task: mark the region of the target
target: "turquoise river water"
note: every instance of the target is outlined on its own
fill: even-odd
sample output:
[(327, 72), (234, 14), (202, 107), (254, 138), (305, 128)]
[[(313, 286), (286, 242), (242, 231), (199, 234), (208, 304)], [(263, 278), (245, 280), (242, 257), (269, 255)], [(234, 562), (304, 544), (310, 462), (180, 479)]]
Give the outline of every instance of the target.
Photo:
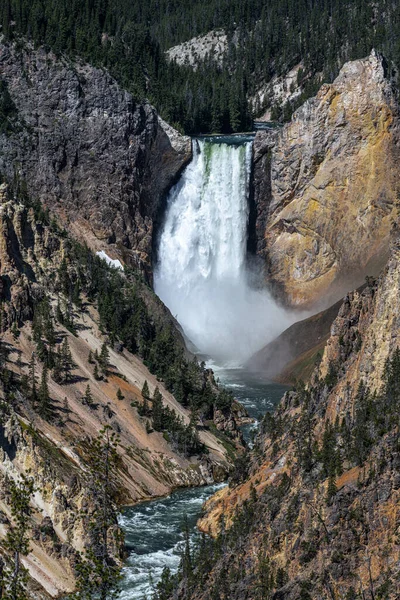
[[(157, 583), (164, 567), (168, 566), (173, 572), (177, 570), (180, 562), (180, 549), (182, 542), (182, 524), (186, 514), (193, 539), (197, 536), (196, 523), (200, 515), (204, 501), (225, 484), (220, 484), (204, 487), (179, 490), (165, 498), (147, 502), (125, 510), (119, 520), (125, 532), (129, 554), (124, 571), (123, 589), (120, 600), (143, 600), (146, 596), (150, 600), (152, 583)], [(224, 370), (215, 368), (215, 375), (235, 396), (246, 408), (250, 416), (257, 420), (253, 424), (246, 426), (244, 433), (247, 440), (251, 440), (252, 430), (256, 429), (259, 416), (274, 408), (287, 388), (281, 385), (263, 381), (258, 375), (239, 369)]]

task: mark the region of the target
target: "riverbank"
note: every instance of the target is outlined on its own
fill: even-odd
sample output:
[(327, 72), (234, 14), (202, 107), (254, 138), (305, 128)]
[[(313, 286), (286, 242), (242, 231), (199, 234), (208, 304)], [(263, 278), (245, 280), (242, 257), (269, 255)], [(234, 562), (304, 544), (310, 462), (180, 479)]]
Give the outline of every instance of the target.
[[(124, 509), (119, 520), (126, 537), (126, 546), (129, 553), (123, 572), (122, 593), (119, 600), (143, 600), (144, 596), (151, 594), (152, 585), (158, 581), (165, 566), (175, 573), (179, 566), (183, 523), (186, 515), (193, 544), (198, 537), (197, 522), (201, 515), (204, 502), (225, 485), (224, 483), (203, 487), (177, 490), (167, 497), (141, 503), (135, 506)], [(244, 435), (249, 444), (257, 429), (260, 417), (268, 411), (272, 411), (288, 387), (279, 384), (266, 382), (257, 374), (241, 369), (222, 369), (213, 364), (215, 375), (226, 388), (232, 391), (254, 420), (254, 422), (243, 426)]]

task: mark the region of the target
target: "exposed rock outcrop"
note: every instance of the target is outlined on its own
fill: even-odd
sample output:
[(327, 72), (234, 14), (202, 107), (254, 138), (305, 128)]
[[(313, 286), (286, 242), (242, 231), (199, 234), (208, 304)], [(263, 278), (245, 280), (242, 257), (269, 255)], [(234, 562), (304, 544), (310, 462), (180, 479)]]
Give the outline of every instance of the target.
[[(42, 207), (25, 205), (14, 198), (3, 183), (0, 189), (0, 557), (3, 552), (2, 543), (11, 515), (6, 489), (7, 479), (30, 471), (39, 489), (33, 498), (34, 512), (32, 551), (25, 560), (31, 576), (30, 584), (40, 589), (31, 596), (39, 600), (71, 591), (74, 586), (76, 551), (82, 550), (87, 542), (79, 512), (91, 499), (86, 483), (89, 445), (104, 425), (108, 425), (120, 437), (118, 468), (113, 470), (116, 504), (129, 504), (167, 494), (176, 487), (197, 486), (224, 480), (232, 466), (232, 456), (243, 440), (236, 427), (244, 413), (237, 403), (220, 411), (213, 406), (206, 417), (215, 418), (218, 438), (204, 422), (194, 428), (205, 451), (190, 455), (177, 446), (175, 437), (152, 428), (151, 408), (144, 411), (143, 385), (147, 382), (150, 406), (156, 388), (160, 390), (162, 408), (188, 427), (192, 414), (167, 390), (167, 384), (150, 372), (139, 355), (129, 351), (118, 339), (111, 341), (99, 327), (98, 303), (86, 297), (73, 306), (59, 285), (60, 265), (64, 264), (66, 280), (71, 282), (79, 267), (77, 258), (71, 260), (75, 241), (53, 222), (49, 223)], [(49, 398), (47, 412), (43, 414), (33, 394), (31, 360), (35, 366), (37, 389), (49, 356), (43, 345), (43, 329), (36, 330), (31, 321), (39, 304), (46, 297), (51, 314), (52, 352), (67, 340), (73, 364), (73, 375), (63, 382), (49, 368), (47, 386)], [(183, 353), (183, 339), (174, 328), (174, 319), (147, 285), (137, 278), (134, 286), (144, 305), (138, 301), (139, 296), (132, 296), (133, 307), (151, 330), (158, 327), (174, 332), (166, 338), (166, 344), (175, 345)], [(211, 372), (195, 369), (197, 390), (213, 385), (213, 393), (219, 394)], [(99, 375), (93, 356), (100, 356), (103, 342), (108, 344), (109, 363), (106, 374)], [(102, 261), (91, 253), (88, 262), (92, 265), (97, 262), (97, 272), (102, 269)], [(67, 309), (74, 322), (72, 329), (61, 315)], [(81, 278), (87, 279), (88, 272), (80, 270)], [(118, 274), (122, 286), (127, 276)], [(163, 358), (161, 348), (156, 358)]]
[[(268, 597), (278, 600), (329, 600), (385, 597), (389, 600), (397, 600), (400, 594), (400, 539), (399, 516), (400, 494), (399, 414), (400, 340), (399, 301), (400, 271), (400, 243), (395, 239), (390, 250), (390, 259), (379, 280), (369, 279), (363, 289), (347, 295), (333, 324), (321, 364), (316, 368), (310, 386), (286, 393), (273, 417), (266, 416), (242, 482), (220, 491), (206, 504), (207, 514), (200, 522), (201, 529), (221, 537), (207, 550), (207, 556), (213, 556), (211, 563), (199, 562), (196, 580), (203, 582), (194, 586), (188, 597), (198, 600), (206, 599), (217, 590), (225, 597), (235, 600), (245, 597), (251, 600)], [(181, 585), (181, 598), (187, 590), (183, 581)]]
[(166, 55), (169, 60), (174, 62), (180, 66), (190, 65), (196, 71), (199, 64), (211, 59), (221, 66), (228, 49), (228, 37), (224, 29), (218, 29), (209, 32), (202, 36), (196, 37), (170, 48), (166, 51)]
[(154, 108), (145, 102), (139, 104), (103, 70), (57, 58), (53, 54), (27, 47), (21, 50), (14, 46), (0, 44), (0, 77), (8, 84), (8, 91), (17, 111), (16, 124), (13, 131), (0, 135), (0, 174), (5, 174), (10, 181), (14, 179), (26, 182), (30, 196), (43, 202), (74, 234), (97, 250), (103, 249), (105, 244), (114, 244), (114, 252), (119, 252), (123, 259), (134, 263), (149, 274), (151, 265), (153, 226), (159, 217), (163, 196), (191, 156), (191, 142), (160, 120)]
[(334, 83), (322, 86), (316, 97), (307, 101), (294, 115), (291, 122), (279, 131), (257, 132), (254, 145), (254, 186), (255, 190), (257, 251), (265, 260), (268, 279), (278, 296), (289, 306), (314, 306), (321, 297), (327, 306), (351, 288), (359, 286), (367, 273), (374, 274), (386, 263), (391, 221), (396, 212), (399, 174), (399, 119), (398, 106), (390, 83), (386, 77), (384, 60), (373, 51), (369, 58), (346, 63)]

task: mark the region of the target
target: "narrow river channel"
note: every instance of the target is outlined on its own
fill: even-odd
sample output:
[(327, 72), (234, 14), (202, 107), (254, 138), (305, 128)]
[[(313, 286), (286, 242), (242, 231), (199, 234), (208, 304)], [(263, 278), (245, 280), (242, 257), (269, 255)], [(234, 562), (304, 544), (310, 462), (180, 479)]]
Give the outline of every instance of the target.
[[(127, 546), (130, 553), (124, 571), (121, 600), (142, 600), (146, 597), (150, 600), (152, 583), (156, 583), (161, 575), (163, 568), (167, 566), (174, 572), (178, 569), (180, 558), (180, 547), (182, 540), (182, 524), (186, 514), (193, 538), (197, 535), (196, 523), (200, 515), (204, 501), (225, 484), (204, 487), (178, 490), (166, 498), (147, 502), (125, 510), (119, 520), (125, 532)], [(232, 391), (237, 399), (245, 406), (250, 416), (257, 420), (260, 415), (274, 408), (286, 390), (285, 386), (265, 382), (257, 375), (241, 369), (215, 369), (215, 375), (223, 385)], [(246, 426), (244, 433), (247, 440), (251, 440), (252, 431), (257, 427), (257, 421), (253, 424)]]

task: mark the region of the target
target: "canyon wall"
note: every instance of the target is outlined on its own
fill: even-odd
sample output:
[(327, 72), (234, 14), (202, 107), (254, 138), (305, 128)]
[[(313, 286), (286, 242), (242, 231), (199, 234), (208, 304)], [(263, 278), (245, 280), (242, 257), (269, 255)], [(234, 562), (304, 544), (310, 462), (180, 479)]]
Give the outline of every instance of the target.
[[(29, 585), (30, 597), (38, 600), (73, 591), (76, 573), (77, 552), (88, 548), (89, 542), (80, 513), (90, 506), (91, 494), (87, 466), (92, 441), (106, 424), (119, 436), (118, 463), (112, 474), (115, 505), (123, 505), (169, 494), (176, 487), (197, 486), (224, 480), (232, 466), (232, 457), (241, 447), (241, 436), (236, 426), (243, 414), (237, 402), (230, 408), (214, 405), (211, 417), (213, 423), (194, 425), (204, 451), (190, 455), (179, 448), (173, 435), (155, 429), (152, 425), (150, 408), (156, 387), (160, 390), (163, 410), (187, 426), (192, 422), (189, 407), (183, 406), (167, 388), (171, 386), (149, 371), (139, 350), (130, 352), (119, 339), (113, 340), (103, 329), (98, 305), (105, 300), (107, 278), (120, 277), (120, 286), (126, 285), (127, 276), (109, 271), (100, 287), (105, 296), (97, 301), (81, 291), (72, 303), (70, 292), (65, 298), (60, 277), (66, 282), (88, 281), (93, 269), (104, 276), (104, 262), (90, 252), (85, 262), (85, 249), (48, 217), (42, 207), (21, 203), (3, 183), (0, 187), (0, 560), (8, 555), (3, 546), (4, 538), (14, 520), (11, 513), (9, 481), (27, 473), (34, 477), (37, 489), (32, 500), (33, 514), (30, 531), (30, 553), (23, 561), (30, 574)], [(144, 282), (135, 274), (131, 290), (131, 316), (140, 313), (141, 327), (166, 332), (159, 339), (163, 349), (153, 349), (159, 363), (172, 345), (176, 347), (175, 372), (187, 365), (187, 386), (193, 384), (198, 392), (219, 393), (211, 372), (190, 363), (192, 357), (184, 354), (184, 342), (169, 312)], [(51, 365), (66, 339), (73, 364), (71, 376), (62, 382)], [(36, 327), (45, 299), (50, 311), (53, 334), (51, 345), (42, 326)], [(100, 374), (97, 359), (105, 342), (108, 346), (109, 362), (106, 373)], [(46, 412), (42, 411), (39, 397), (46, 366), (48, 396)], [(148, 387), (147, 411), (142, 393), (145, 381)], [(63, 319), (68, 312), (74, 326)], [(112, 313), (121, 309), (116, 302)], [(32, 393), (35, 379), (37, 396)]]
[(276, 294), (286, 305), (294, 307), (311, 307), (331, 304), (349, 289), (353, 289), (362, 283), (366, 274), (376, 274), (387, 260), (389, 235), (392, 219), (397, 213), (399, 166), (399, 113), (395, 95), (386, 74), (384, 59), (373, 51), (369, 58), (346, 63), (332, 85), (323, 85), (315, 98), (309, 100), (295, 112), (291, 121), (279, 130), (257, 132), (254, 145), (254, 184), (256, 219), (257, 252), (265, 261), (266, 277)]
[(247, 465), (241, 464), (231, 483), (208, 501), (206, 515), (200, 522), (200, 529), (218, 537), (197, 560), (193, 587), (182, 579), (178, 597), (204, 600), (218, 593), (224, 598), (256, 600), (263, 598), (278, 600), (324, 600), (385, 598), (396, 600), (400, 593), (400, 526), (399, 379), (400, 375), (399, 324), (400, 241), (396, 234), (389, 248), (390, 258), (379, 279), (369, 278), (364, 289), (347, 294), (334, 321), (321, 363), (316, 367), (308, 387), (300, 386), (286, 393), (275, 413), (264, 418), (254, 449), (250, 453)]
[(0, 134), (0, 173), (21, 186), (26, 185), (31, 197), (39, 200), (56, 214), (59, 220), (80, 239), (85, 241), (95, 249), (103, 249), (106, 244), (113, 244), (111, 251), (149, 273), (151, 264), (153, 225), (157, 220), (164, 195), (191, 156), (191, 140), (182, 136), (159, 118), (154, 108), (146, 102), (138, 102), (124, 90), (103, 70), (55, 56), (41, 49), (35, 50), (26, 43), (23, 48), (11, 45), (0, 44), (0, 78), (5, 83), (14, 108), (11, 126)]

